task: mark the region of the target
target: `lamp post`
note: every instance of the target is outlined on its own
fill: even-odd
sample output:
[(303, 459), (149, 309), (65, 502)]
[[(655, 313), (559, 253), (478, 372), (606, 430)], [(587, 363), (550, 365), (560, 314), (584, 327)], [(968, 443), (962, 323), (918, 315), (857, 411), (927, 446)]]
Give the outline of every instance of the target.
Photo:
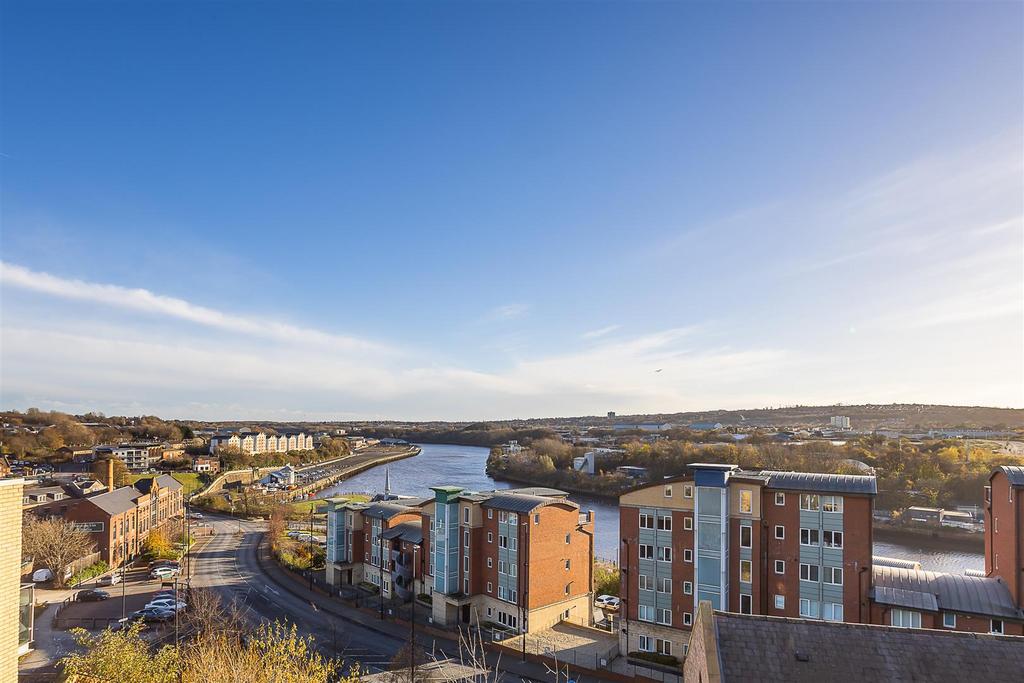
[(379, 598), (380, 608), (379, 617), (382, 622), (384, 618), (384, 571), (385, 571), (383, 534), (384, 526), (384, 519), (382, 515), (380, 522), (380, 527), (378, 533), (379, 559)]
[(126, 581), (127, 555), (127, 539), (123, 535), (122, 540), (123, 546), (121, 570), (122, 596), (122, 622), (126, 617)]
[(309, 573), (309, 588), (312, 592), (313, 586), (314, 558), (313, 543), (313, 515), (314, 505), (310, 505), (310, 515), (309, 519), (310, 523), (309, 532), (309, 554), (310, 558)]
[(417, 565), (417, 551), (421, 550), (422, 540), (413, 547), (412, 578), (411, 587), (412, 596), (410, 626), (410, 683), (414, 683), (416, 670), (415, 653), (415, 607), (417, 595), (416, 592), (416, 567), (419, 566), (421, 570), (420, 574), (422, 578), (422, 553), (420, 556), (420, 565)]

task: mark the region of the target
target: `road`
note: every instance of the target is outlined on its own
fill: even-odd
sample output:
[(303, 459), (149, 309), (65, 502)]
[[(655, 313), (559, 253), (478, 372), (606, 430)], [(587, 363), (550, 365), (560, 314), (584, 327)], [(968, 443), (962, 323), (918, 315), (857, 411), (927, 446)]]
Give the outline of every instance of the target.
[(236, 601), (252, 620), (270, 621), (279, 620), (297, 624), (303, 634), (314, 636), (321, 651), (326, 655), (343, 657), (372, 670), (384, 670), (405, 641), (358, 626), (320, 610), (314, 602), (303, 600), (276, 583), (262, 569), (257, 559), (257, 546), (265, 523), (208, 516), (217, 533), (193, 558), (192, 581), (194, 586), (214, 589), (225, 602)]

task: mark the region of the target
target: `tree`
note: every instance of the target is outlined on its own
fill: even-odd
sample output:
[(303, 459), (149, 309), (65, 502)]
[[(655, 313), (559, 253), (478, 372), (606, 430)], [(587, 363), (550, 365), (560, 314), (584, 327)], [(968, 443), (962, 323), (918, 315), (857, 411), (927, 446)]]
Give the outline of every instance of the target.
[(94, 635), (80, 628), (72, 631), (81, 651), (72, 653), (62, 660), (66, 677), (70, 680), (97, 681), (132, 681), (136, 683), (172, 683), (176, 681), (180, 664), (179, 653), (175, 647), (167, 645), (152, 653), (148, 642), (141, 637), (142, 623), (136, 623), (121, 631), (106, 630)]
[(270, 544), (272, 552), (277, 552), (284, 536), (287, 530), (287, 520), (286, 522), (287, 508), (285, 505), (278, 505), (274, 507), (270, 517), (268, 528), (268, 535), (270, 539)]
[(22, 542), (23, 554), (32, 557), (37, 568), (49, 568), (53, 574), (54, 586), (63, 587), (69, 566), (72, 562), (92, 552), (95, 546), (89, 533), (78, 529), (72, 524), (56, 518), (43, 519), (29, 513), (24, 516), (22, 528)]
[(157, 528), (152, 530), (146, 539), (144, 545), (144, 554), (151, 559), (155, 559), (169, 557), (175, 557), (176, 554), (170, 540), (162, 529)]

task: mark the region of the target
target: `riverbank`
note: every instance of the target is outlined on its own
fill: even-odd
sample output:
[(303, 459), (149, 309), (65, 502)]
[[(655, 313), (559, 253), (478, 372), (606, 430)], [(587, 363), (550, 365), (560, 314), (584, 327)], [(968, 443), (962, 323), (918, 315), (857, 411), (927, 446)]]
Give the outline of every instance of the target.
[(949, 548), (951, 544), (966, 550), (984, 550), (984, 534), (966, 532), (954, 529), (942, 528), (917, 528), (880, 523), (876, 521), (873, 526), (873, 534), (877, 539), (885, 541), (913, 542), (924, 546), (929, 545), (942, 549)]
[(347, 466), (333, 471), (328, 475), (292, 491), (290, 496), (292, 500), (300, 500), (309, 497), (318, 492), (374, 467), (413, 457), (420, 454), (421, 448), (414, 445), (400, 447), (376, 447), (364, 449), (356, 452), (343, 459)]

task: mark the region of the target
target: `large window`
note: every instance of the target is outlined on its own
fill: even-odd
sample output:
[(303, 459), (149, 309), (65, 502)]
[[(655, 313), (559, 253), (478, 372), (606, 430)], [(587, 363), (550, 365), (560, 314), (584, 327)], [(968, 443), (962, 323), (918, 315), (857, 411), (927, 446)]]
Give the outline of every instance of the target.
[(739, 579), (741, 583), (751, 583), (752, 579), (752, 564), (751, 560), (740, 560), (740, 575)]
[(843, 583), (843, 569), (838, 567), (824, 567), (824, 582), (829, 584), (840, 585)]
[(843, 512), (843, 498), (839, 496), (823, 496), (821, 499), (821, 507), (824, 512), (833, 513), (839, 513)]
[(822, 533), (822, 544), (824, 547), (837, 548), (843, 548), (843, 532), (839, 531), (834, 531), (824, 530)]
[(823, 611), (822, 618), (827, 621), (832, 621), (839, 622), (843, 621), (843, 605), (838, 603), (823, 603)]
[(671, 594), (672, 590), (672, 582), (671, 578), (661, 577), (658, 581), (659, 584), (658, 589), (659, 593), (667, 594)]
[(892, 609), (890, 616), (890, 624), (895, 627), (912, 628), (921, 628), (921, 616), (920, 612), (910, 610), (896, 609)]
[(638, 605), (638, 618), (640, 621), (653, 622), (654, 620), (654, 607), (649, 605)]
[(651, 576), (644, 574), (639, 574), (639, 590), (652, 591), (654, 590), (654, 584)]
[(819, 610), (819, 602), (817, 601), (806, 599), (800, 599), (799, 604), (799, 614), (803, 617), (816, 619), (820, 617)]
[(820, 566), (802, 563), (800, 565), (800, 581), (818, 582), (819, 578)]
[(654, 551), (654, 546), (649, 544), (639, 544), (639, 559), (646, 559), (648, 560), (653, 559)]
[(816, 546), (820, 544), (819, 531), (820, 530), (816, 529), (800, 528), (800, 545)]
[(672, 547), (658, 547), (658, 560), (664, 562), (672, 562)]
[(671, 516), (659, 516), (657, 520), (657, 526), (659, 530), (672, 531), (672, 520)]
[(667, 640), (661, 639), (656, 639), (656, 645), (658, 653), (666, 656), (671, 656), (672, 652), (671, 642)]
[(748, 514), (752, 512), (752, 491), (748, 489), (740, 489), (739, 509), (740, 513)]
[(815, 494), (800, 494), (800, 510), (809, 511), (818, 511), (820, 502), (819, 500), (819, 496)]
[(665, 625), (671, 625), (672, 621), (671, 616), (671, 609), (658, 609), (658, 623)]
[(639, 638), (639, 644), (638, 649), (642, 652), (654, 652), (653, 640), (650, 636), (642, 635)]
[(641, 513), (639, 516), (639, 527), (642, 529), (654, 529), (654, 516), (646, 513)]

